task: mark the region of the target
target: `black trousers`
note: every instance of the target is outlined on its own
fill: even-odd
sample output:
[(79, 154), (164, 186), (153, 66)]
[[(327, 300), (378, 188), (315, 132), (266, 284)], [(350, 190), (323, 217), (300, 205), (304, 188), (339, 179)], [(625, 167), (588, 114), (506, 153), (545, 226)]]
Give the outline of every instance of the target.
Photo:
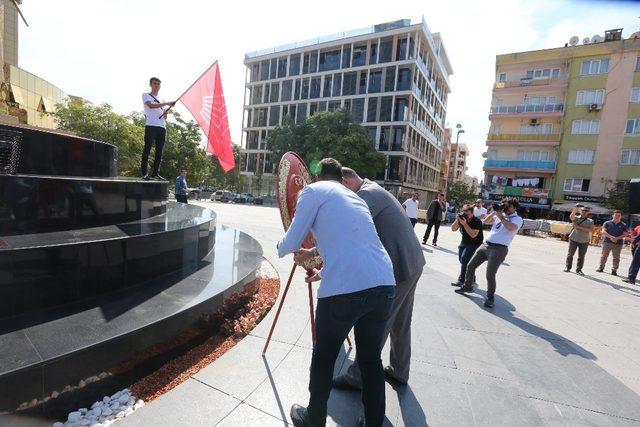
[(432, 227), (434, 227), (434, 232), (433, 243), (437, 243), (438, 233), (439, 235), (439, 229), (441, 222), (441, 221), (434, 219), (432, 219), (428, 221), (428, 226), (425, 233), (423, 238), (423, 242), (425, 242), (428, 240)]
[(188, 199), (187, 195), (180, 195), (176, 194), (175, 197), (176, 197), (176, 201), (182, 203), (188, 203)]
[(152, 176), (158, 175), (162, 157), (162, 153), (165, 142), (166, 132), (165, 128), (157, 126), (145, 126), (144, 143), (144, 147), (142, 155), (141, 168), (141, 173), (143, 176), (147, 175), (148, 167), (148, 160), (151, 149), (155, 144), (155, 153), (152, 172)]
[(381, 427), (384, 421), (385, 407), (385, 381), (381, 358), (381, 351), (388, 321), (390, 316), (395, 292), (395, 286), (381, 286), (357, 292), (318, 299), (316, 310), (316, 321), (315, 325), (316, 341), (313, 350), (310, 372), (308, 416), (310, 427), (325, 426), (327, 413), (327, 401), (331, 392), (334, 366), (338, 353), (349, 331), (354, 328), (357, 351), (356, 358), (362, 374), (362, 396), (366, 425), (373, 427)]
[(417, 222), (418, 221), (417, 218), (409, 218), (409, 219), (411, 223), (413, 228), (414, 227), (415, 229), (415, 225)]

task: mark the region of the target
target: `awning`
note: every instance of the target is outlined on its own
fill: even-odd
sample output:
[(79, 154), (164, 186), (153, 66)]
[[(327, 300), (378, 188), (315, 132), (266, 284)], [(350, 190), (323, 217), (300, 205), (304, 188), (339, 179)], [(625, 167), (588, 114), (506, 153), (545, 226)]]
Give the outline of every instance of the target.
[(10, 84), (12, 94), (15, 101), (17, 103), (21, 106), (25, 104), (25, 96), (23, 90), (18, 86), (14, 84)]
[[(604, 207), (596, 203), (589, 203), (585, 202), (584, 205), (591, 208), (591, 214), (607, 214), (613, 211), (612, 210)], [(565, 212), (571, 212), (575, 207), (575, 203), (564, 203), (560, 204), (555, 204), (550, 208), (553, 210)]]

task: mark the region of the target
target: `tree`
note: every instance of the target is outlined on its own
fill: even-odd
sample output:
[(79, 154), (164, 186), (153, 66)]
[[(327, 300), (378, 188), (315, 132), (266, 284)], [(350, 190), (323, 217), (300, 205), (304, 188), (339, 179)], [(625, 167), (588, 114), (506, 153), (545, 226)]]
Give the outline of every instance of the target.
[(464, 182), (458, 181), (451, 184), (447, 193), (447, 198), (452, 201), (456, 201), (455, 202), (458, 206), (464, 203), (473, 202), (476, 197), (476, 195), (472, 190), (470, 186)]
[(268, 147), (273, 153), (274, 161), (278, 162), (287, 151), (293, 151), (300, 155), (308, 165), (325, 157), (332, 157), (358, 172), (361, 176), (373, 179), (384, 169), (386, 160), (384, 155), (376, 151), (373, 143), (369, 138), (365, 128), (354, 122), (349, 111), (345, 110), (334, 110), (336, 111), (320, 112), (315, 114), (303, 123), (295, 124), (292, 118), (288, 116), (283, 119), (283, 124), (270, 131), (267, 143)]
[(610, 209), (615, 210), (619, 210), (627, 214), (630, 210), (629, 203), (630, 181), (623, 181), (625, 182), (620, 182), (607, 189), (606, 195), (602, 205)]

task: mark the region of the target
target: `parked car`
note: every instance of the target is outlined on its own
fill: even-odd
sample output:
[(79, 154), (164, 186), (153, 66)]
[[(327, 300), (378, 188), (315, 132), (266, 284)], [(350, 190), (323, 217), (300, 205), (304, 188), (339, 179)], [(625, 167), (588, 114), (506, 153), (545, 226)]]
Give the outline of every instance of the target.
[(211, 196), (211, 200), (226, 203), (233, 199), (235, 196), (233, 193), (227, 190), (218, 190)]
[(258, 205), (263, 205), (264, 201), (262, 197), (258, 196), (257, 196), (253, 198), (253, 204)]
[(200, 193), (199, 196), (200, 199), (211, 199), (216, 190), (210, 187), (206, 188), (203, 188)]
[(193, 199), (199, 199), (200, 197), (201, 190), (198, 188), (187, 188), (188, 196), (188, 198)]
[(243, 194), (239, 194), (232, 198), (233, 203), (240, 203), (242, 204), (247, 203), (247, 199), (245, 195)]
[(248, 203), (253, 203), (254, 199), (254, 196), (250, 193), (241, 193), (241, 197), (242, 195), (245, 199), (245, 202)]

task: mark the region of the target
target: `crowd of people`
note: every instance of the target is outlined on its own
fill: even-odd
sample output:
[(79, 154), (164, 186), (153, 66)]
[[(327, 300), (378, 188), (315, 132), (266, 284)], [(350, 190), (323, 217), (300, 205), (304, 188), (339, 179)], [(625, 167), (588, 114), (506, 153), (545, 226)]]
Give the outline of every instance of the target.
[[(306, 280), (310, 282), (321, 280), (317, 293), (315, 336), (310, 372), (309, 388), (310, 396), (307, 406), (291, 405), (290, 417), (295, 426), (324, 426), (326, 421), (328, 397), (332, 388), (360, 390), (365, 413), (359, 420), (360, 425), (381, 426), (384, 420), (385, 406), (385, 380), (393, 384), (406, 384), (409, 380), (411, 349), (411, 323), (415, 290), (425, 264), (423, 251), (414, 229), (418, 219), (419, 196), (416, 192), (402, 204), (385, 189), (331, 158), (320, 160), (318, 181), (307, 186), (298, 195), (295, 215), (289, 228), (277, 245), (280, 258), (293, 252), (295, 262), (301, 265), (313, 257), (320, 256), (323, 262), (321, 270), (308, 270)], [(486, 262), (487, 289), (484, 306), (490, 308), (494, 307), (497, 272), (507, 256), (510, 245), (524, 222), (518, 214), (518, 199), (508, 197), (486, 208), (482, 199), (462, 206), (452, 223), (451, 230), (461, 235), (458, 251), (460, 270), (456, 281), (451, 284), (459, 295), (472, 292), (477, 268)], [(634, 250), (633, 261), (626, 281), (634, 284), (640, 262), (640, 225), (630, 234), (621, 219), (621, 213), (617, 210), (603, 228), (604, 239), (599, 271), (603, 271), (609, 255), (613, 253), (612, 274), (617, 275), (621, 251), (625, 241), (630, 241)], [(578, 250), (577, 273), (582, 273), (593, 222), (589, 217), (590, 208), (582, 206), (571, 212), (572, 229), (565, 271), (570, 271), (574, 255)], [(439, 229), (448, 208), (443, 194), (439, 194), (429, 205), (426, 214), (427, 229), (421, 243), (426, 244), (433, 230), (433, 246), (437, 245)], [(353, 328), (356, 344), (355, 362), (343, 374), (333, 378), (334, 366), (341, 346)], [(381, 352), (388, 338), (390, 342), (390, 364), (382, 367)], [(308, 233), (312, 233), (316, 248), (300, 249)], [(484, 226), (491, 226), (485, 234)]]

